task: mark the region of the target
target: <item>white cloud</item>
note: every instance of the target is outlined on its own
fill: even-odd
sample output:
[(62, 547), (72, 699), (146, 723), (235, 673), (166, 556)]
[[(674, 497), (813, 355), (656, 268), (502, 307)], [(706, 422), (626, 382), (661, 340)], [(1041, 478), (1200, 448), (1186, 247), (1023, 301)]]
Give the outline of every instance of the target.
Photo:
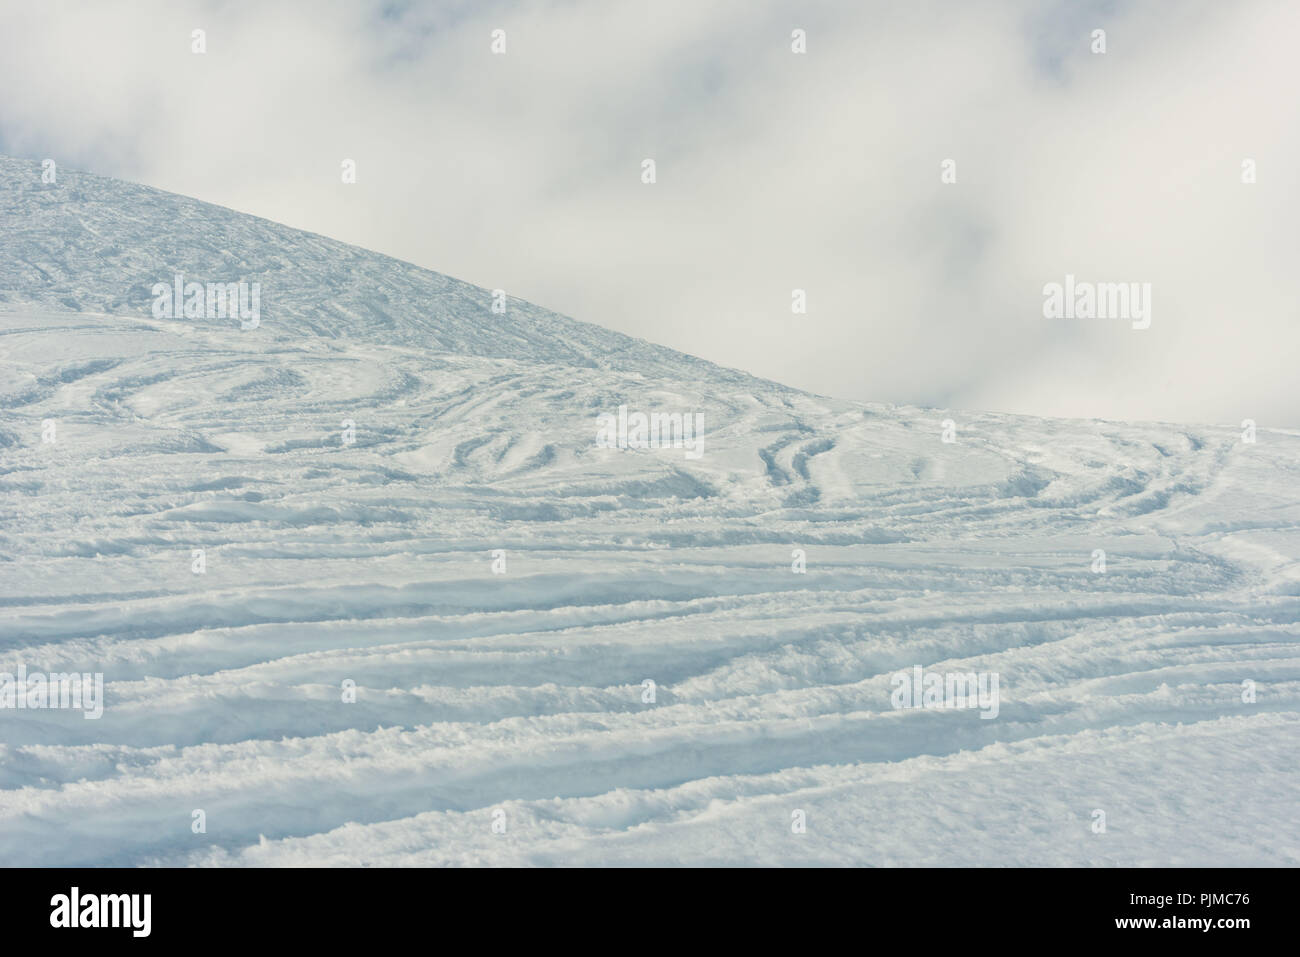
[[(486, 4), (6, 4), (0, 12), (0, 150), (148, 183), (367, 246), (589, 320), (815, 391), (868, 399), (1061, 415), (1300, 425), (1292, 384), (1300, 334), (1290, 277), (1297, 255), (1300, 72), (1294, 55), (1300, 7), (1266, 0), (1128, 5), (779, 3), (580, 0)], [(1153, 327), (1134, 332), (1125, 321), (1043, 320), (1041, 288), (1070, 272), (1084, 279), (1153, 283)], [(808, 289), (809, 315), (790, 315), (791, 288)], [(339, 161), (357, 159), (359, 183), (339, 184)], [(505, 28), (510, 52), (491, 56), (489, 32)], [(792, 28), (808, 30), (808, 55), (789, 52)], [(1258, 160), (1259, 183), (1240, 184), (1242, 158)], [(642, 158), (657, 159), (657, 185), (639, 183)], [(958, 184), (941, 185), (938, 164), (956, 158)], [(188, 52), (193, 28), (207, 29), (208, 54)], [(1107, 29), (1108, 53), (1089, 53), (1089, 32)]]

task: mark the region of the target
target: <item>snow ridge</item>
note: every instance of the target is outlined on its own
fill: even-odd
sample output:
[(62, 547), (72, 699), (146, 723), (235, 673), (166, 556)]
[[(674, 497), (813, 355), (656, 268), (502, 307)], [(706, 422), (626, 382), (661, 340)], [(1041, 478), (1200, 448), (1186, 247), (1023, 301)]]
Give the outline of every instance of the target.
[(245, 214), (153, 188), (60, 168), (56, 185), (42, 183), (38, 163), (0, 156), (0, 221), (5, 224), (5, 256), (0, 262), (0, 302), (34, 303), (81, 312), (149, 316), (153, 300), (150, 288), (181, 273), (188, 281), (261, 283), (262, 315), (269, 336), (347, 338), (362, 334), (366, 343), (411, 346), (430, 351), (694, 376), (732, 382), (746, 381), (743, 374), (591, 324), (576, 321), (518, 299), (508, 298), (506, 313), (493, 313), (491, 291), (373, 252)]

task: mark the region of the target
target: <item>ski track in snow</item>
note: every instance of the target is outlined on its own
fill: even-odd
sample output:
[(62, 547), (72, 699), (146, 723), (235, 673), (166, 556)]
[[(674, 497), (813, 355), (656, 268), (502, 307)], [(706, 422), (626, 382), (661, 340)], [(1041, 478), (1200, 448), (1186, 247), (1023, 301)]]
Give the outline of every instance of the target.
[[(1300, 434), (1263, 428), (1252, 446), (1234, 429), (943, 412), (827, 399), (788, 389), (511, 300), (505, 316), (490, 313), (491, 293), (367, 251), (167, 193), (70, 171), (42, 187), (37, 164), (0, 158), (0, 671), (103, 671), (107, 701), (100, 721), (69, 711), (0, 710), (0, 858), (7, 864), (1047, 864), (1300, 864), (1300, 653)], [(149, 287), (179, 271), (195, 281), (261, 281), (263, 326), (151, 318)], [(596, 416), (623, 403), (644, 411), (704, 412), (705, 454), (596, 448)], [(1001, 713), (892, 709), (890, 675), (913, 667), (1000, 675)], [(506, 550), (507, 574), (492, 574), (492, 549)], [(956, 443), (940, 442), (942, 419), (957, 421)], [(794, 548), (807, 550), (807, 574), (791, 572)], [(57, 443), (41, 443), (43, 420), (57, 420)], [(808, 833), (791, 834), (792, 810), (805, 811)], [(206, 811), (207, 833), (190, 832), (194, 808)], [(191, 573), (194, 548), (205, 549), (206, 575)], [(656, 681), (657, 701), (642, 704), (642, 680)], [(358, 701), (341, 702), (343, 680), (356, 681)], [(1107, 812), (1106, 833), (1091, 832), (1095, 808)], [(1090, 569), (1096, 548), (1107, 551), (1105, 574)], [(343, 419), (355, 421), (356, 443), (342, 443)], [(1256, 681), (1257, 701), (1242, 701), (1243, 680)], [(507, 832), (493, 833), (493, 810), (505, 811)]]

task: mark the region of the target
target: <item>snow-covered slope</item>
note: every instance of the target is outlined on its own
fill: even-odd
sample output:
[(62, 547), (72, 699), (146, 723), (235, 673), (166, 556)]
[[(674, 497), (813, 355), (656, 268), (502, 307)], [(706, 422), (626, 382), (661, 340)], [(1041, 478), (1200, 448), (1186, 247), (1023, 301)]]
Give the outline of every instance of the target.
[(581, 323), (517, 299), (508, 299), (505, 314), (492, 312), (492, 292), (334, 240), (152, 188), (70, 170), (57, 170), (57, 184), (42, 184), (39, 165), (0, 156), (0, 223), (4, 223), (4, 257), (0, 261), (0, 300), (103, 313), (150, 315), (153, 283), (172, 282), (175, 273), (199, 282), (244, 281), (261, 285), (263, 338), (295, 340), (307, 335), (415, 347), (428, 351), (521, 359), (740, 382), (749, 378), (696, 358), (587, 323)]
[[(37, 164), (0, 159), (0, 672), (104, 672), (107, 702), (98, 721), (71, 710), (0, 710), (0, 860), (10, 864), (732, 864), (1300, 864), (1300, 503), (1300, 435), (1262, 429), (1251, 445), (1236, 430), (940, 412), (829, 400), (777, 386), (511, 300), (504, 316), (490, 312), (491, 293), (376, 254), (159, 191), (61, 170), (58, 185), (41, 184)], [(149, 288), (178, 270), (197, 280), (263, 282), (262, 326), (152, 318)], [(891, 676), (912, 669), (999, 675), (999, 712), (893, 708)], [(598, 448), (597, 416), (618, 408), (704, 414), (704, 450)]]

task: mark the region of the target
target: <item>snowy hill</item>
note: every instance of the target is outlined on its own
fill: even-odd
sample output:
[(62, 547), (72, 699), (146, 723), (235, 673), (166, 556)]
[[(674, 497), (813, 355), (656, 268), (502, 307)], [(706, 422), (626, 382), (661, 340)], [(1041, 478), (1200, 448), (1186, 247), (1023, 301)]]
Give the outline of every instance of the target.
[[(491, 292), (341, 243), (152, 189), (60, 169), (58, 185), (42, 184), (37, 163), (0, 159), (0, 673), (103, 672), (103, 717), (68, 710), (0, 708), (0, 854), (8, 864), (1300, 864), (1300, 731), (1300, 435), (1262, 429), (1252, 444), (1235, 428), (1060, 420), (889, 407), (814, 397), (511, 300), (494, 314)], [(262, 323), (153, 318), (150, 287), (178, 271), (199, 281), (262, 283)], [(703, 415), (703, 448), (601, 448), (597, 422), (620, 409)], [(998, 706), (990, 708), (895, 708), (896, 675), (924, 673), (997, 675)]]
[(163, 191), (71, 170), (58, 169), (56, 185), (42, 183), (38, 164), (0, 156), (0, 221), (5, 224), (5, 257), (0, 263), (0, 302), (37, 303), (74, 311), (148, 315), (153, 299), (149, 288), (156, 282), (171, 282), (176, 272), (199, 282), (247, 281), (261, 284), (266, 338), (294, 338), (306, 335), (352, 340), (363, 332), (366, 344), (411, 345), (427, 351), (532, 360), (539, 358), (565, 364), (742, 381), (746, 377), (704, 361), (510, 298), (505, 314), (492, 313), (492, 292), (343, 243)]

